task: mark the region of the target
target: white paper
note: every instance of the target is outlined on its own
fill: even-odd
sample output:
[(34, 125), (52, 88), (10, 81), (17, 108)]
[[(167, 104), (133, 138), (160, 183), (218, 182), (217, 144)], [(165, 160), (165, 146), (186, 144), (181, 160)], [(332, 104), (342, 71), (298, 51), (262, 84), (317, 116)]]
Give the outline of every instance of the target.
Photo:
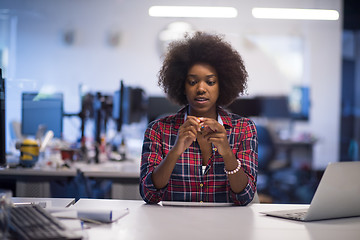
[(68, 208), (47, 208), (46, 210), (50, 212), (53, 216), (60, 218), (77, 218), (86, 220), (87, 219), (105, 223), (108, 223), (116, 221), (129, 213), (129, 209), (123, 209), (111, 210), (99, 209), (79, 208), (72, 207)]

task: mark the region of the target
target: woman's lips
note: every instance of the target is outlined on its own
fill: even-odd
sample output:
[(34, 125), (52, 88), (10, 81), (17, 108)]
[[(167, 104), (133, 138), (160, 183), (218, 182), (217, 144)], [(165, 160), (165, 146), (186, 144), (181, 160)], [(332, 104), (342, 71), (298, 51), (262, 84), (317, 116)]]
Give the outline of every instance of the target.
[(195, 98), (195, 101), (198, 102), (202, 103), (208, 101), (208, 99), (206, 98)]

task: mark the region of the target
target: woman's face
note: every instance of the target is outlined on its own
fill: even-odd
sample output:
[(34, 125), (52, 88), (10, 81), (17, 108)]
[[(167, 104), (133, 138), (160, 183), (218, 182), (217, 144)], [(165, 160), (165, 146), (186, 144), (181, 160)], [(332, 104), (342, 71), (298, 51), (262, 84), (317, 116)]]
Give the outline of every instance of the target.
[(189, 69), (185, 83), (185, 91), (186, 97), (190, 107), (190, 114), (199, 117), (209, 117), (216, 118), (216, 103), (219, 96), (219, 82), (216, 70), (210, 65), (205, 63), (196, 63)]

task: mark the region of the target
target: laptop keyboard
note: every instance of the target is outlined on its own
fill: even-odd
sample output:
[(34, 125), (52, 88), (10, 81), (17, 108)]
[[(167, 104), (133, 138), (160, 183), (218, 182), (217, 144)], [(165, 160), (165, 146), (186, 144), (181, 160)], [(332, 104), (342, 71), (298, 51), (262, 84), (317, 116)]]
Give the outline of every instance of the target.
[(285, 214), (285, 217), (293, 219), (302, 220), (304, 219), (307, 213), (307, 211), (302, 211), (300, 212), (293, 212)]
[(26, 206), (11, 207), (9, 217), (10, 215), (10, 233), (17, 239), (23, 239), (28, 240), (36, 239), (40, 240), (45, 239), (82, 239), (82, 237), (68, 229), (57, 219), (41, 207), (37, 205), (28, 205)]

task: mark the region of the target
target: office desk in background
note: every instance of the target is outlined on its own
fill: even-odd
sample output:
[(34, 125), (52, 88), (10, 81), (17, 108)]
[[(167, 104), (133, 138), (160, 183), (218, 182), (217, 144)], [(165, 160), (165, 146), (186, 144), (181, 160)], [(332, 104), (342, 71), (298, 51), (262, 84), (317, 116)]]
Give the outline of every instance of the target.
[(274, 142), (274, 144), (277, 149), (277, 151), (284, 151), (285, 153), (286, 166), (298, 165), (300, 163), (296, 163), (294, 159), (294, 153), (297, 151), (305, 151), (307, 152), (304, 158), (306, 159), (305, 164), (308, 164), (311, 169), (312, 163), (312, 158), (313, 148), (315, 144), (315, 140), (308, 140), (302, 141), (287, 139), (289, 140), (281, 140), (279, 139)]
[(111, 198), (120, 199), (141, 199), (138, 188), (140, 175), (138, 163), (133, 161), (115, 162), (109, 162), (111, 161), (99, 164), (89, 164), (81, 162), (76, 163), (69, 169), (54, 169), (46, 168), (42, 169), (28, 168), (9, 168), (0, 170), (0, 182), (10, 180), (16, 180), (16, 192), (13, 194), (18, 197), (40, 197), (51, 198), (50, 181), (57, 181), (55, 180), (66, 181), (75, 178), (79, 172), (86, 178), (90, 179), (107, 180), (112, 181)]
[(0, 169), (0, 182), (5, 181), (11, 180), (16, 181), (16, 192), (13, 194), (18, 197), (51, 197), (50, 190), (50, 181), (59, 180), (65, 180), (69, 178), (74, 178), (78, 172), (74, 169), (44, 169), (22, 168), (7, 168), (5, 169)]
[(74, 165), (76, 168), (81, 170), (85, 178), (91, 179), (104, 180), (108, 180), (112, 181), (111, 192), (111, 198), (115, 199), (134, 200), (141, 200), (141, 197), (139, 193), (140, 165), (135, 161), (122, 161), (120, 162), (109, 161), (99, 164), (88, 164), (80, 162)]
[(146, 204), (142, 201), (118, 200), (80, 199), (74, 206), (87, 208), (95, 206), (100, 209), (120, 209), (129, 208), (129, 214), (112, 224), (108, 225), (95, 226), (88, 230), (85, 230), (90, 240), (93, 239), (147, 239), (151, 240), (166, 239), (178, 240), (191, 239), (205, 239), (209, 240), (216, 239), (240, 239), (255, 240), (274, 239), (279, 240), (283, 239), (300, 240), (316, 239), (339, 240), (337, 239), (348, 240), (359, 239), (360, 233), (360, 217), (339, 219), (304, 223), (300, 222), (265, 216), (259, 212), (274, 210), (303, 208), (309, 205), (276, 204), (255, 204), (245, 207), (175, 207), (171, 206), (151, 205)]

